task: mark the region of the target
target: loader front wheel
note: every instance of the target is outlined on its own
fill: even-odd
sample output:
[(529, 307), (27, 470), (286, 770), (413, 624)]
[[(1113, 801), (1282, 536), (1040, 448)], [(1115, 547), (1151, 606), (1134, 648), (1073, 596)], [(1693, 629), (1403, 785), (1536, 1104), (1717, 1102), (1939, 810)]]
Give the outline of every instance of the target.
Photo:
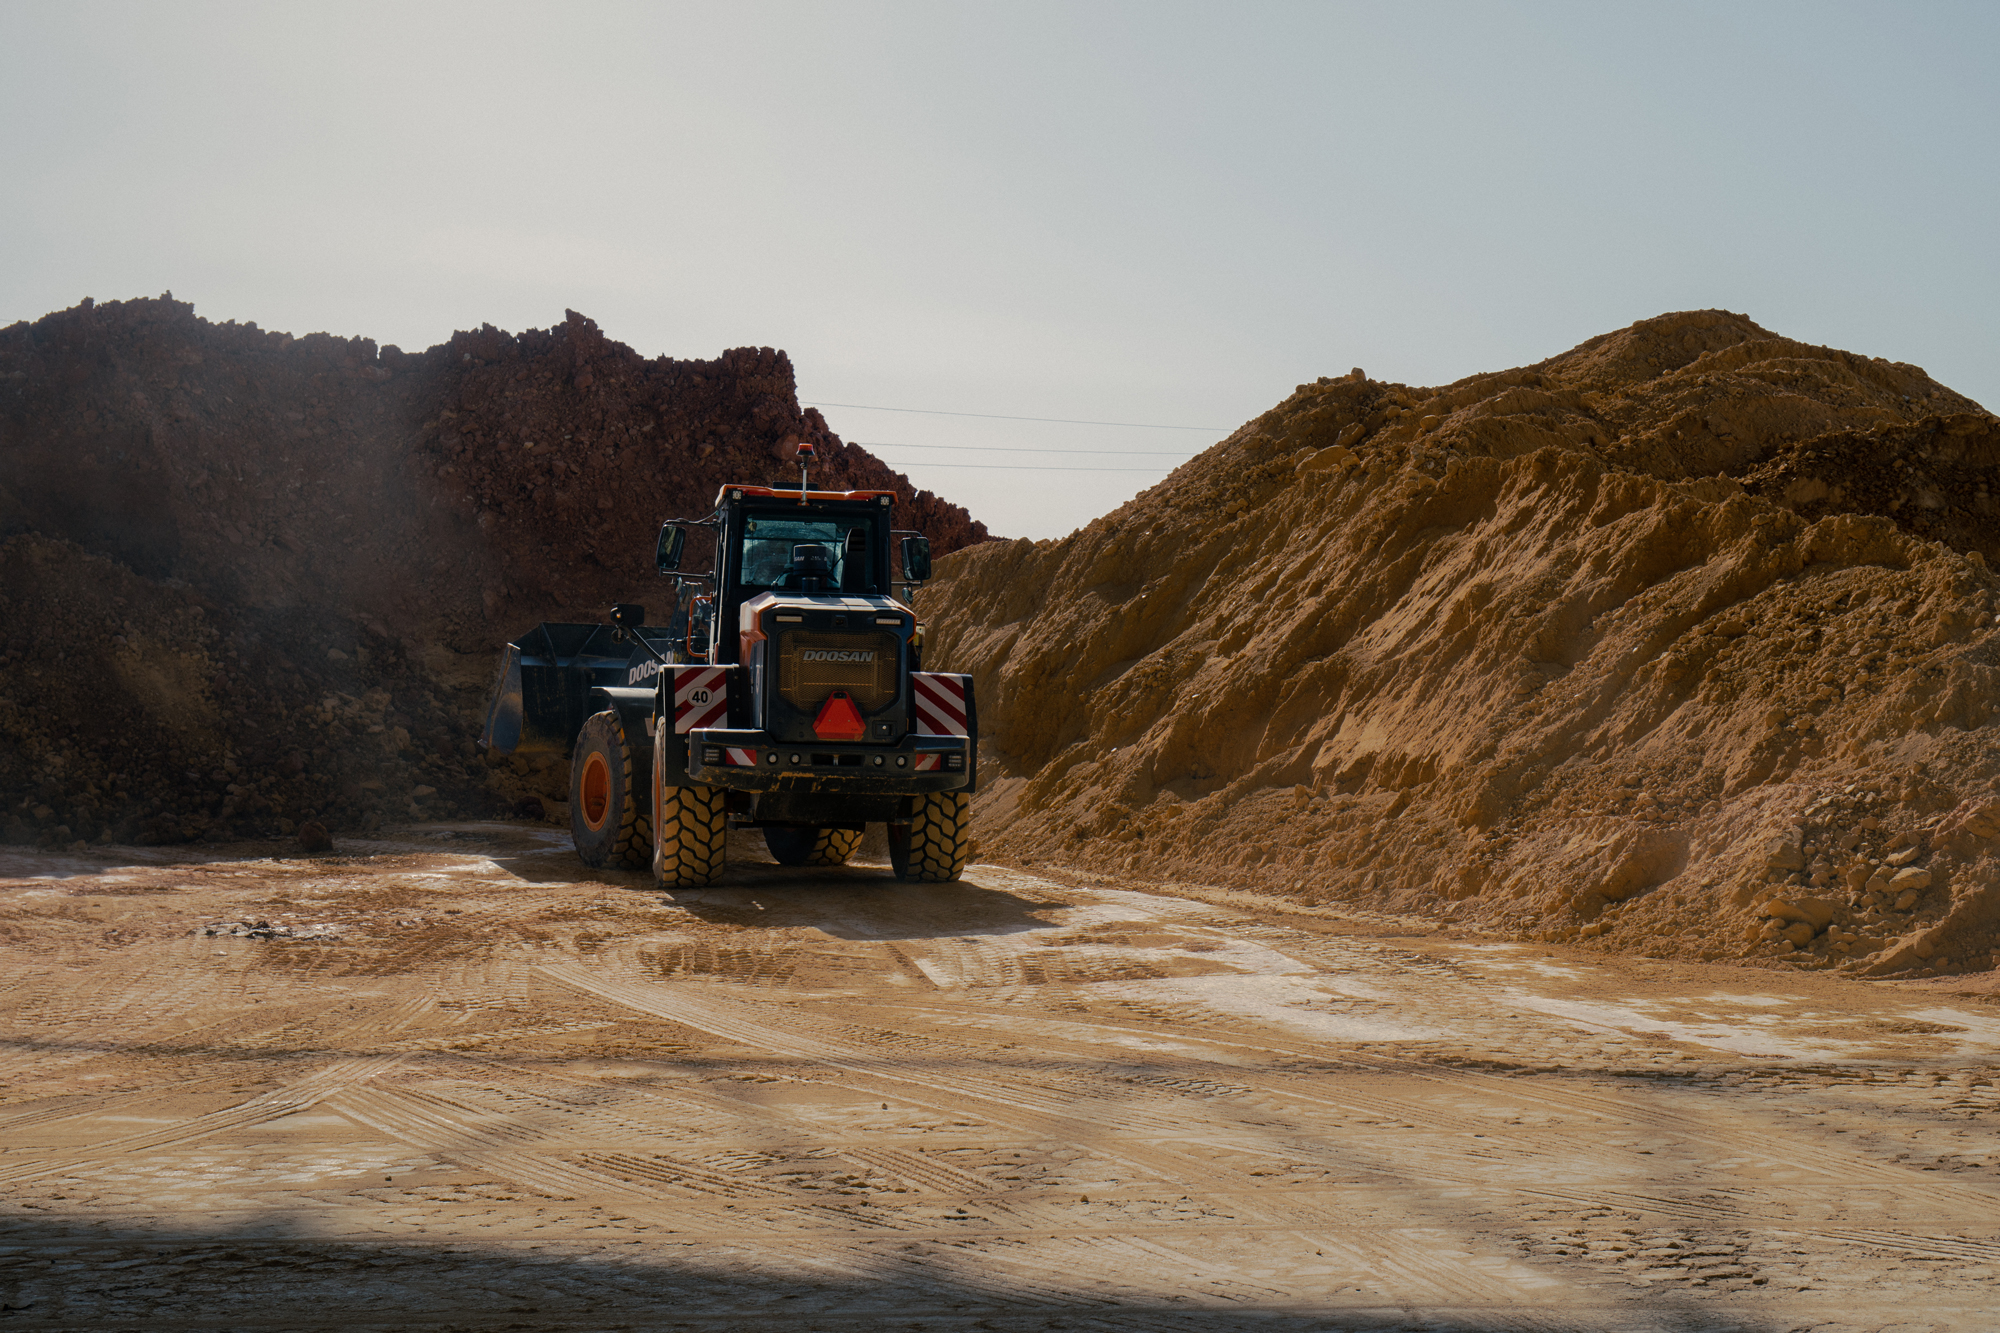
[(635, 756), (617, 711), (607, 710), (587, 718), (580, 731), (573, 756), (570, 789), (571, 826), (576, 851), (588, 866), (633, 870), (644, 869), (652, 840), (650, 820), (650, 765)]
[(910, 823), (889, 825), (888, 840), (892, 867), (899, 880), (916, 883), (942, 883), (958, 879), (970, 854), (970, 799), (962, 792), (933, 792), (914, 798)]
[(860, 830), (801, 826), (765, 826), (764, 831), (765, 842), (773, 857), (779, 864), (789, 866), (842, 866), (858, 848), (863, 835)]
[(720, 876), (725, 866), (726, 817), (724, 788), (709, 786), (669, 786), (662, 783), (657, 789), (655, 824), (658, 834), (653, 851), (652, 863), (655, 880), (666, 889), (698, 888), (711, 883)]

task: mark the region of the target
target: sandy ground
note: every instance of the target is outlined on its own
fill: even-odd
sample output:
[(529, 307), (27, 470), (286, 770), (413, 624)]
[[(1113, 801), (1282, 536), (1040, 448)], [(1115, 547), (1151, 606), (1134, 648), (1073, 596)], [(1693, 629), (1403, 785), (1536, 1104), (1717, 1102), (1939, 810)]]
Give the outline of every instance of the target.
[(1600, 958), (1193, 889), (978, 866), (957, 886), (900, 886), (880, 866), (800, 873), (745, 863), (716, 889), (661, 895), (638, 876), (582, 871), (559, 834), (523, 824), (424, 826), (308, 860), (253, 846), (0, 858), (0, 1328), (890, 1329), (1984, 1330), (2000, 1297), (2000, 1139), (1993, 1131), (2000, 1024), (1986, 977), (1894, 986), (1824, 976)]

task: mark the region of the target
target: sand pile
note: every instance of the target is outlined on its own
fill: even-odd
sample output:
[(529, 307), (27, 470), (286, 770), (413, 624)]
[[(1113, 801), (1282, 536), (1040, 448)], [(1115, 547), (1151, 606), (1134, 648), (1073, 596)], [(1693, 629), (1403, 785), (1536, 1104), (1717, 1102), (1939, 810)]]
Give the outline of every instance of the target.
[(1988, 485), (2000, 455), (2000, 422), (1912, 367), (1794, 343), (1724, 311), (1651, 319), (1538, 365), (1425, 390), (1349, 376), (1305, 386), (1128, 506), (1059, 541), (989, 543), (954, 555), (924, 603), (937, 661), (978, 676), (989, 787), (977, 807), (989, 853), (1263, 887), (1300, 898), (1433, 912), (1538, 939), (1598, 939), (1608, 947), (1679, 957), (1781, 956), (1879, 973), (1988, 967), (2000, 921), (1993, 574), (2000, 538)]
[(0, 331), (0, 837), (14, 842), (281, 835), (312, 818), (342, 829), (416, 816), (483, 814), (515, 806), (548, 778), (527, 765), (490, 766), (474, 746), (499, 644), (542, 619), (599, 621), (612, 600), (650, 601), (665, 614), (666, 586), (652, 569), (653, 538), (663, 517), (704, 513), (724, 480), (797, 481), (791, 460), (802, 438), (821, 448), (815, 484), (897, 489), (899, 520), (926, 532), (942, 551), (985, 539), (984, 526), (833, 436), (817, 412), (798, 408), (790, 360), (772, 349), (735, 349), (712, 361), (645, 360), (572, 312), (564, 325), (514, 336), (488, 327), (415, 355), (360, 339), (297, 337), (195, 318), (191, 305), (167, 298), (80, 307)]

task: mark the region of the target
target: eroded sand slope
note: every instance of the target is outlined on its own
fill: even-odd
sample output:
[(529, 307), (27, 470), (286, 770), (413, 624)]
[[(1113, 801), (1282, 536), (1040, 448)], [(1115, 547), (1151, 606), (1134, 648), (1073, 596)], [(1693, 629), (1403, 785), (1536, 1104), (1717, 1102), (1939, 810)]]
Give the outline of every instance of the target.
[(1425, 390), (1349, 376), (1311, 384), (1110, 516), (1059, 541), (994, 543), (953, 555), (924, 605), (937, 664), (978, 676), (989, 786), (979, 806), (987, 851), (1165, 876), (1264, 884), (1305, 901), (1345, 900), (1444, 913), (1520, 934), (1698, 958), (1778, 954), (1883, 973), (1988, 967), (1995, 938), (1994, 580), (1986, 561), (2000, 550), (1988, 480), (2000, 455), (2000, 422), (1912, 367), (1790, 342), (1724, 311), (1649, 319), (1538, 365)]

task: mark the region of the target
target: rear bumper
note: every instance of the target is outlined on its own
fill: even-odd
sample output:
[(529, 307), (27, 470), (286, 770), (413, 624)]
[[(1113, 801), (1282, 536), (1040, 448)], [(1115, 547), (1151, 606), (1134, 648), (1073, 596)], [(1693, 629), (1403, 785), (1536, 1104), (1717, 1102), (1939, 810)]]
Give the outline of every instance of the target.
[(975, 762), (969, 739), (957, 736), (909, 735), (897, 745), (835, 744), (776, 744), (761, 730), (695, 729), (687, 733), (687, 776), (695, 782), (748, 792), (807, 792), (897, 796), (966, 789), (972, 785)]

